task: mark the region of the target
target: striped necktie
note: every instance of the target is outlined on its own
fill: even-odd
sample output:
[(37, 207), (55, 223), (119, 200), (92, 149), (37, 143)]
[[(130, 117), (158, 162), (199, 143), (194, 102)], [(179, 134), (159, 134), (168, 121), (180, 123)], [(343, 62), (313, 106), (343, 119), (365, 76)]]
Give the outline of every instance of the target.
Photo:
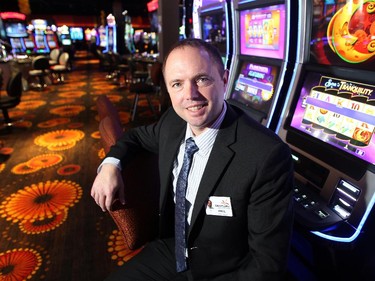
[(187, 269), (186, 258), (186, 203), (186, 197), (185, 199), (189, 172), (193, 155), (198, 149), (193, 139), (191, 138), (186, 140), (185, 152), (182, 167), (178, 176), (176, 187), (176, 194), (175, 217), (175, 243), (176, 265), (177, 272), (181, 272)]

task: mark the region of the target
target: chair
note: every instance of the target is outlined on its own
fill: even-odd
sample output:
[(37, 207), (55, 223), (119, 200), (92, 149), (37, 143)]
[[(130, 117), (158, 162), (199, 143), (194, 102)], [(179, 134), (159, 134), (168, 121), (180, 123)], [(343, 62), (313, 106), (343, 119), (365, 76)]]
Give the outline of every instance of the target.
[[(109, 213), (116, 224), (125, 241), (127, 247), (131, 250), (135, 250), (141, 247), (149, 241), (156, 237), (158, 229), (159, 181), (157, 155), (146, 152), (141, 152), (126, 166), (124, 167), (122, 172), (126, 187), (125, 192), (126, 204), (122, 205), (119, 200), (115, 200)], [(106, 96), (101, 96), (97, 101), (97, 105), (100, 121), (99, 126), (99, 130), (103, 147), (107, 154), (110, 148), (122, 134), (123, 130), (116, 109)]]
[(16, 73), (12, 74), (7, 84), (6, 91), (5, 91), (7, 95), (0, 95), (0, 108), (2, 111), (4, 119), (3, 122), (6, 127), (11, 127), (13, 124), (13, 122), (9, 116), (8, 109), (16, 107), (20, 102), (21, 101), (21, 97), (23, 90), (22, 79), (22, 75), (21, 71)]
[(135, 94), (131, 111), (131, 121), (134, 121), (137, 109), (139, 99), (140, 95), (145, 95), (149, 106), (151, 110), (155, 117), (157, 117), (157, 114), (151, 100), (151, 96), (159, 93), (160, 89), (160, 85), (162, 78), (162, 64), (159, 62), (154, 62), (151, 67), (149, 76), (138, 76), (136, 81), (131, 83), (129, 87), (129, 92)]
[(59, 49), (56, 48), (54, 49), (50, 52), (49, 58), (49, 62), (50, 66), (51, 66), (55, 65), (59, 63), (59, 57), (61, 53)]
[[(112, 53), (112, 59), (114, 66), (114, 73), (113, 77), (115, 82), (121, 86), (119, 87), (125, 87), (127, 83), (128, 79), (128, 75), (130, 71), (130, 67), (127, 62), (127, 60), (123, 58), (117, 53)], [(124, 81), (124, 83), (121, 82), (121, 77), (123, 77)]]
[(50, 67), (49, 62), (49, 58), (45, 56), (41, 55), (36, 57), (32, 60), (32, 68), (29, 72), (29, 76), (31, 77), (35, 77), (38, 79), (38, 83), (33, 83), (32, 82), (31, 87), (36, 88), (43, 89), (47, 86), (46, 79), (50, 73), (49, 69)]
[(59, 63), (50, 67), (50, 70), (57, 83), (63, 83), (65, 79), (64, 77), (64, 73), (66, 73), (70, 71), (69, 59), (70, 57), (68, 52), (63, 52), (59, 57)]

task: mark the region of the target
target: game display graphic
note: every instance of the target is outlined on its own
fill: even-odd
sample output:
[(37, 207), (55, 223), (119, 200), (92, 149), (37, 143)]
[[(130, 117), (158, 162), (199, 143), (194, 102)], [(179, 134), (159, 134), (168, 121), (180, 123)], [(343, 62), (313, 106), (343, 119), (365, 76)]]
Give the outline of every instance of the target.
[(311, 43), (311, 60), (320, 64), (356, 67), (373, 71), (374, 67), (375, 43), (375, 0), (364, 0), (360, 1), (356, 0), (344, 1), (336, 0), (334, 5), (326, 5), (322, 4), (314, 6), (314, 14)]
[(243, 61), (238, 77), (235, 83), (235, 87), (233, 92), (231, 98), (267, 114), (271, 105), (274, 95), (274, 91), (278, 76), (279, 71), (278, 67), (259, 64), (246, 61)]
[(312, 72), (308, 72), (305, 78), (303, 86), (294, 112), (292, 118), (290, 126), (311, 136), (327, 143), (333, 147), (346, 152), (371, 164), (375, 164), (375, 140), (374, 136), (375, 120), (375, 86), (326, 76)]
[(285, 5), (275, 5), (273, 6), (253, 9), (240, 11), (240, 53), (243, 55), (250, 55), (274, 58), (279, 59), (283, 59), (285, 46)]

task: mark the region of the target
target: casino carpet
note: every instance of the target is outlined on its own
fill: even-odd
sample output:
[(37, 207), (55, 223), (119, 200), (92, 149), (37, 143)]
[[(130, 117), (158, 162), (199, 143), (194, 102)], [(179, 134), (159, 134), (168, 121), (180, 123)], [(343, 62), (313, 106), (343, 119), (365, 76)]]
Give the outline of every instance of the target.
[(90, 189), (96, 173), (96, 169), (104, 155), (98, 130), (98, 120), (95, 101), (99, 95), (106, 94), (118, 109), (123, 127), (127, 128), (140, 124), (150, 123), (154, 121), (145, 101), (141, 101), (136, 122), (129, 122), (132, 97), (126, 90), (106, 78), (106, 72), (100, 71), (98, 61), (81, 51), (74, 62), (72, 71), (66, 75), (65, 84), (49, 85), (44, 91), (30, 90), (24, 92), (20, 104), (10, 111), (11, 117), (19, 121), (11, 131), (0, 130), (0, 192), (0, 280), (21, 280), (92, 281), (101, 280), (117, 267), (128, 260), (134, 253), (124, 251), (122, 238), (117, 232), (115, 224), (107, 213), (103, 213), (90, 196)]

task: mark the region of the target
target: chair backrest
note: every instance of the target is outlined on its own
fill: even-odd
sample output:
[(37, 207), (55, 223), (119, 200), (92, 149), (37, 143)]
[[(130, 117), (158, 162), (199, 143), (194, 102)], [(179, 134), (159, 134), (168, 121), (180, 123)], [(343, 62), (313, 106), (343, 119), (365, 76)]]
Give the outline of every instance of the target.
[[(118, 200), (114, 201), (109, 212), (118, 227), (120, 232), (123, 236), (125, 243), (129, 249), (134, 250), (139, 248), (156, 237), (158, 230), (158, 215), (159, 193), (158, 156), (147, 152), (139, 152), (137, 156), (124, 167), (122, 173), (123, 178), (126, 179), (126, 204), (122, 205)], [(115, 108), (105, 96), (101, 96), (102, 98), (97, 100), (97, 105), (100, 117), (99, 130), (103, 147), (106, 153), (122, 134), (123, 132), (117, 112)]]
[(158, 62), (154, 62), (151, 67), (150, 74), (152, 82), (155, 86), (160, 86), (161, 83), (163, 78), (162, 69), (162, 63)]
[(60, 54), (60, 50), (56, 48), (54, 49), (50, 52), (50, 59), (55, 61), (59, 61), (58, 60)]
[(45, 56), (41, 55), (36, 57), (32, 60), (32, 68), (36, 70), (45, 70), (49, 68), (49, 58)]
[(3, 79), (3, 71), (0, 67), (0, 89), (2, 89), (4, 77)]
[(67, 66), (69, 59), (69, 54), (70, 53), (64, 52), (60, 55), (59, 60), (59, 64), (62, 65)]
[(17, 72), (13, 74), (12, 74), (7, 84), (7, 92), (8, 96), (15, 97), (21, 97), (23, 89), (22, 80), (22, 72)]

